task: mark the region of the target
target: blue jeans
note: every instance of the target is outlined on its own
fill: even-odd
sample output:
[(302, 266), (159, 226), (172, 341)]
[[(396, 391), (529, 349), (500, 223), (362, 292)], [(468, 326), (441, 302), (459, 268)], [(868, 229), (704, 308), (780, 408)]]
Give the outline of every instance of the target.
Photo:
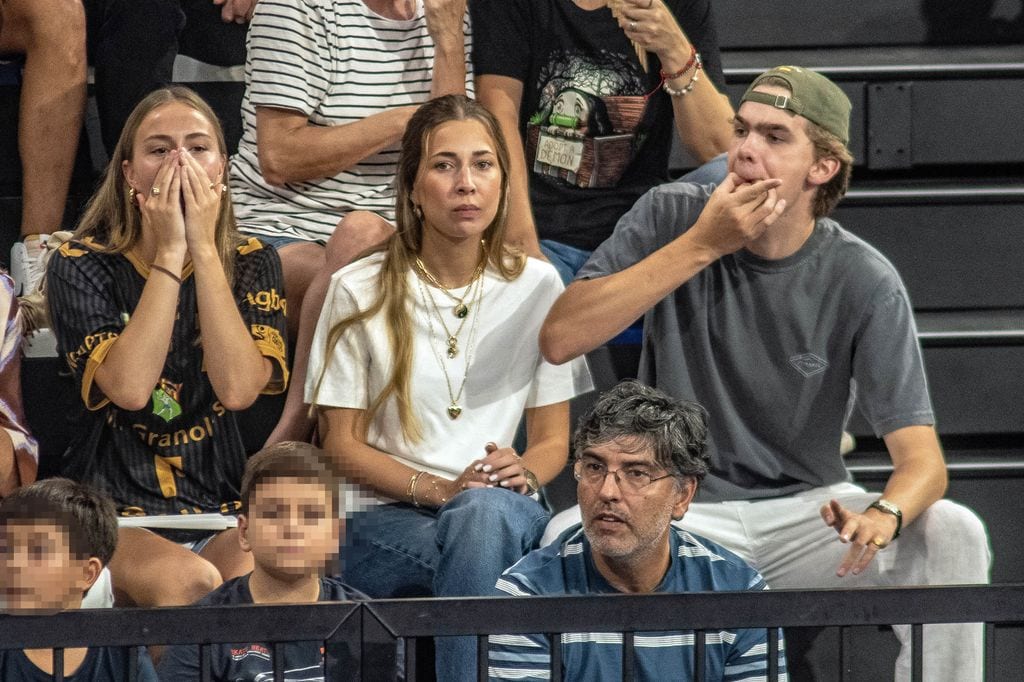
[[(407, 504), (381, 505), (352, 515), (346, 525), (346, 537), (341, 554), (344, 578), (347, 583), (374, 598), (435, 596), (440, 597), (481, 596), (493, 594), (496, 581), (503, 571), (537, 546), (549, 517), (543, 507), (531, 498), (498, 487), (463, 491), (438, 510), (417, 509)], [(472, 637), (445, 637), (436, 639), (436, 668), (439, 682), (476, 679), (476, 639)]]
[(576, 274), (591, 256), (592, 252), (552, 240), (542, 239), (540, 243), (540, 248), (543, 254), (556, 269), (564, 285), (568, 286), (574, 279)]
[[(540, 243), (540, 248), (543, 254), (557, 270), (564, 284), (568, 286), (593, 252), (582, 249), (552, 240), (542, 239)], [(695, 184), (720, 184), (725, 178), (727, 174), (727, 155), (723, 153), (715, 157), (699, 167), (680, 177), (676, 182), (687, 182)]]

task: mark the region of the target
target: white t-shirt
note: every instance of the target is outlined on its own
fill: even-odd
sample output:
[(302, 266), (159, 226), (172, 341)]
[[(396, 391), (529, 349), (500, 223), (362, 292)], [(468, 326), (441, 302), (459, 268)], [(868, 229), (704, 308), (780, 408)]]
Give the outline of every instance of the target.
[[(327, 240), (344, 214), (357, 209), (373, 211), (394, 222), (394, 182), (399, 144), (370, 156), (334, 176), (279, 186), (268, 185), (261, 175), (257, 151), (256, 106), (300, 111), (315, 126), (331, 126), (355, 122), (387, 109), (425, 102), (430, 98), (435, 46), (427, 30), (422, 3), (418, 2), (415, 18), (407, 21), (390, 20), (373, 13), (362, 0), (262, 0), (257, 4), (247, 37), (246, 89), (242, 104), (243, 134), (237, 154), (232, 158), (231, 187), (238, 225), (243, 232), (269, 236), (289, 236), (309, 240)], [(472, 93), (468, 14), (464, 24), (468, 95)]]
[[(388, 401), (377, 414), (368, 431), (367, 443), (409, 466), (452, 479), (457, 477), (473, 459), (485, 456), (484, 445), (491, 440), (502, 447), (511, 445), (524, 409), (558, 403), (593, 389), (585, 359), (555, 367), (542, 358), (537, 337), (548, 310), (564, 287), (551, 264), (529, 258), (522, 274), (511, 283), (489, 268), (485, 270), (481, 303), (471, 304), (455, 358), (448, 359), (446, 339), (436, 312), (422, 294), (432, 295), (450, 331), (457, 327), (450, 300), (435, 288), (422, 288), (415, 272), (408, 272), (413, 335), (411, 401), (416, 407), (422, 430), (422, 441), (410, 444), (403, 435), (394, 399)], [(331, 351), (326, 348), (329, 332), (336, 323), (359, 310), (365, 310), (377, 299), (377, 280), (384, 254), (377, 253), (343, 268), (333, 276), (312, 344), (305, 399), (324, 407), (366, 409), (387, 383), (393, 369), (392, 354), (383, 313), (348, 328)], [(453, 393), (457, 394), (464, 375), (466, 384), (458, 403), (463, 412), (453, 421), (446, 410), (452, 402), (440, 362), (444, 362)], [(363, 488), (362, 495), (348, 495), (347, 508), (392, 501)], [(312, 395), (322, 371), (324, 375), (317, 395)], [(475, 325), (475, 339), (469, 343)]]

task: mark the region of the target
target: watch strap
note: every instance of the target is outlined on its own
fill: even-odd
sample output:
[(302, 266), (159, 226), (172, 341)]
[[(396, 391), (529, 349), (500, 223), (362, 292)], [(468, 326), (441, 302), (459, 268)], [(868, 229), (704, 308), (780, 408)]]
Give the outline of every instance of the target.
[(898, 506), (883, 498), (880, 498), (868, 506), (869, 507), (896, 517), (896, 529), (891, 539), (894, 540), (898, 538), (902, 528), (903, 516), (901, 511)]

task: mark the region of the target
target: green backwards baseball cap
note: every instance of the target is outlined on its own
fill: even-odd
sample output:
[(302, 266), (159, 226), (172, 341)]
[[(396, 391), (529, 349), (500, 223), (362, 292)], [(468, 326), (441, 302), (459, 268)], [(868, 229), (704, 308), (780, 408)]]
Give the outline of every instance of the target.
[[(849, 143), (849, 124), (851, 109), (851, 103), (843, 91), (834, 83), (819, 73), (796, 66), (778, 66), (758, 76), (748, 88), (740, 102), (751, 101), (783, 109), (806, 118), (837, 137), (844, 145)], [(791, 94), (787, 96), (753, 91), (756, 87), (769, 77), (779, 78), (787, 83)]]

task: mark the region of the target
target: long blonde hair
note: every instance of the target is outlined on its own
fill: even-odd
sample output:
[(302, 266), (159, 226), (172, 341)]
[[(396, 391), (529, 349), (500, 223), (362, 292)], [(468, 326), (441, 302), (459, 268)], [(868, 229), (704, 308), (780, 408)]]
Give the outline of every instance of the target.
[[(330, 329), (326, 347), (327, 359), (346, 329), (352, 325), (371, 318), (383, 311), (386, 320), (390, 348), (394, 359), (394, 367), (388, 382), (368, 407), (361, 425), (363, 436), (376, 415), (389, 398), (395, 398), (404, 437), (411, 443), (421, 439), (421, 427), (410, 396), (413, 349), (413, 321), (409, 311), (410, 297), (407, 276), (422, 248), (424, 227), (421, 215), (415, 208), (411, 195), (430, 134), (442, 124), (453, 121), (475, 120), (482, 124), (492, 139), (502, 179), (498, 209), (494, 218), (483, 234), (487, 264), (508, 281), (517, 278), (525, 266), (525, 255), (504, 245), (509, 189), (509, 156), (507, 144), (495, 118), (479, 103), (462, 95), (446, 95), (423, 104), (410, 120), (403, 137), (396, 175), (396, 233), (382, 246), (385, 253), (378, 277), (378, 298), (367, 309), (344, 318)], [(313, 393), (313, 407), (327, 368), (325, 362)]]
[[(226, 185), (228, 172), (226, 144), (222, 128), (216, 115), (206, 102), (191, 89), (181, 86), (172, 86), (151, 92), (135, 108), (126, 121), (98, 189), (90, 200), (74, 233), (74, 238), (78, 240), (91, 239), (101, 251), (112, 253), (128, 253), (142, 237), (142, 224), (139, 209), (129, 192), (129, 186), (122, 169), (125, 161), (133, 158), (135, 139), (139, 128), (146, 117), (157, 108), (170, 103), (182, 103), (197, 111), (210, 122), (219, 152), (225, 160), (223, 181)], [(235, 219), (229, 191), (222, 194), (215, 232), (218, 254), (229, 283), (233, 282), (235, 251), (242, 238), (236, 230)]]

